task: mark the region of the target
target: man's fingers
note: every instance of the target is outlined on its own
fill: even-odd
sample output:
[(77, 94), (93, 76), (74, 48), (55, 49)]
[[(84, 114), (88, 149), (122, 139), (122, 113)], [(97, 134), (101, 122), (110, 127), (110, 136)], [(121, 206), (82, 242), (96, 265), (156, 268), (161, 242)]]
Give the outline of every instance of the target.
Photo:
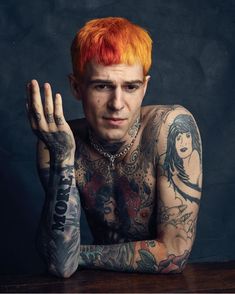
[(57, 126), (61, 126), (65, 124), (65, 121), (63, 111), (62, 98), (60, 94), (58, 92), (55, 96), (54, 107), (54, 116), (55, 122)]
[(30, 89), (31, 89), (30, 93), (31, 109), (32, 114), (35, 121), (39, 128), (39, 129), (46, 130), (47, 130), (47, 124), (45, 119), (43, 107), (41, 99), (40, 91), (38, 83), (36, 80), (32, 80)]
[(36, 129), (46, 131), (56, 131), (58, 127), (63, 127), (66, 123), (63, 112), (62, 99), (61, 95), (58, 92), (55, 96), (54, 101), (53, 100), (52, 90), (49, 83), (44, 83), (44, 94), (45, 98), (43, 104), (42, 102), (39, 85), (36, 80), (32, 80), (27, 86), (27, 99), (26, 108), (31, 125), (34, 130)]
[(51, 87), (49, 83), (45, 83), (44, 86), (44, 92), (45, 96), (44, 109), (45, 118), (48, 125), (48, 127), (51, 131), (55, 130), (56, 127), (54, 117), (54, 107), (53, 102), (52, 91)]

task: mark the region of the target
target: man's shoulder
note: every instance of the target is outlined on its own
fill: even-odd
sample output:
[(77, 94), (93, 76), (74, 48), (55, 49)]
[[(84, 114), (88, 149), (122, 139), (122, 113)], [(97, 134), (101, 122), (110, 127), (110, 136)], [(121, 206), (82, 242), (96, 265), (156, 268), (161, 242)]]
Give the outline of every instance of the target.
[(194, 124), (196, 127), (196, 123), (192, 114), (184, 107), (180, 105), (152, 105), (148, 106), (144, 106), (142, 109), (143, 125), (143, 134), (154, 139), (156, 143), (156, 147), (162, 151), (159, 153), (165, 153), (167, 145), (166, 144), (170, 133), (174, 132), (187, 132), (184, 130), (190, 129), (190, 125)]
[(183, 114), (187, 115), (192, 116), (192, 115), (186, 108), (181, 105), (150, 105), (146, 106), (143, 106), (141, 109), (142, 120), (147, 127), (149, 124), (153, 126), (157, 124), (159, 126), (163, 124), (167, 126), (167, 125), (171, 124), (178, 115), (183, 115)]
[(155, 106), (148, 106), (143, 108), (143, 113), (145, 116), (145, 128), (144, 133), (150, 134), (154, 134), (154, 138), (156, 143), (157, 153), (160, 157), (162, 162), (164, 160), (167, 150), (168, 144), (175, 144), (175, 140), (177, 135), (181, 133), (190, 133), (192, 137), (195, 136), (199, 139), (199, 131), (195, 120), (193, 116), (189, 110), (184, 107), (180, 105), (157, 105)]

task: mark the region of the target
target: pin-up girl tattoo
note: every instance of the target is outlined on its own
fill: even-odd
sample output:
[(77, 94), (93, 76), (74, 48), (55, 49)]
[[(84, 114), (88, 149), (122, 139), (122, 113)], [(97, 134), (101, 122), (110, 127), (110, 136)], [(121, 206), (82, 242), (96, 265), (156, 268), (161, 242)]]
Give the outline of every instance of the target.
[(193, 119), (190, 115), (185, 114), (181, 114), (176, 117), (173, 122), (169, 129), (167, 141), (167, 148), (165, 160), (163, 166), (166, 175), (175, 192), (181, 196), (186, 200), (199, 204), (199, 201), (201, 189), (201, 152), (200, 137), (195, 123)]

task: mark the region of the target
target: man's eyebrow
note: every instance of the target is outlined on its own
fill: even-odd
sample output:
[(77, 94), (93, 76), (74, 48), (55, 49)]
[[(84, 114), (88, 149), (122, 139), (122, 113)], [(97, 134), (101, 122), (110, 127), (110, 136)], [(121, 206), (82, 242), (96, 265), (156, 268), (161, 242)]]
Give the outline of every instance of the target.
[(141, 80), (133, 80), (129, 81), (125, 81), (124, 84), (141, 84), (145, 83)]
[[(93, 80), (89, 80), (88, 83), (89, 85), (98, 83), (109, 84), (115, 84), (112, 80), (100, 79), (95, 79)], [(141, 80), (131, 80), (129, 81), (124, 81), (124, 84), (141, 84), (141, 86), (144, 82)]]
[(91, 85), (89, 84), (103, 83), (108, 84), (112, 84), (114, 83), (110, 80), (100, 79), (94, 79), (92, 80), (88, 80), (88, 84)]

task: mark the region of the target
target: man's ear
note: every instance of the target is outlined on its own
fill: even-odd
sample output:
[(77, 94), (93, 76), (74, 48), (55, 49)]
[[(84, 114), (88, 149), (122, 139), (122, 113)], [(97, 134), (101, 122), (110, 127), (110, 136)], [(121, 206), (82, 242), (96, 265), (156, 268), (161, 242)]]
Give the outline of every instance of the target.
[(145, 94), (147, 89), (148, 83), (151, 77), (152, 76), (148, 75), (144, 77), (144, 96)]
[(82, 99), (81, 86), (81, 84), (80, 86), (78, 80), (72, 73), (68, 75), (70, 86), (72, 93), (77, 100), (81, 100)]

